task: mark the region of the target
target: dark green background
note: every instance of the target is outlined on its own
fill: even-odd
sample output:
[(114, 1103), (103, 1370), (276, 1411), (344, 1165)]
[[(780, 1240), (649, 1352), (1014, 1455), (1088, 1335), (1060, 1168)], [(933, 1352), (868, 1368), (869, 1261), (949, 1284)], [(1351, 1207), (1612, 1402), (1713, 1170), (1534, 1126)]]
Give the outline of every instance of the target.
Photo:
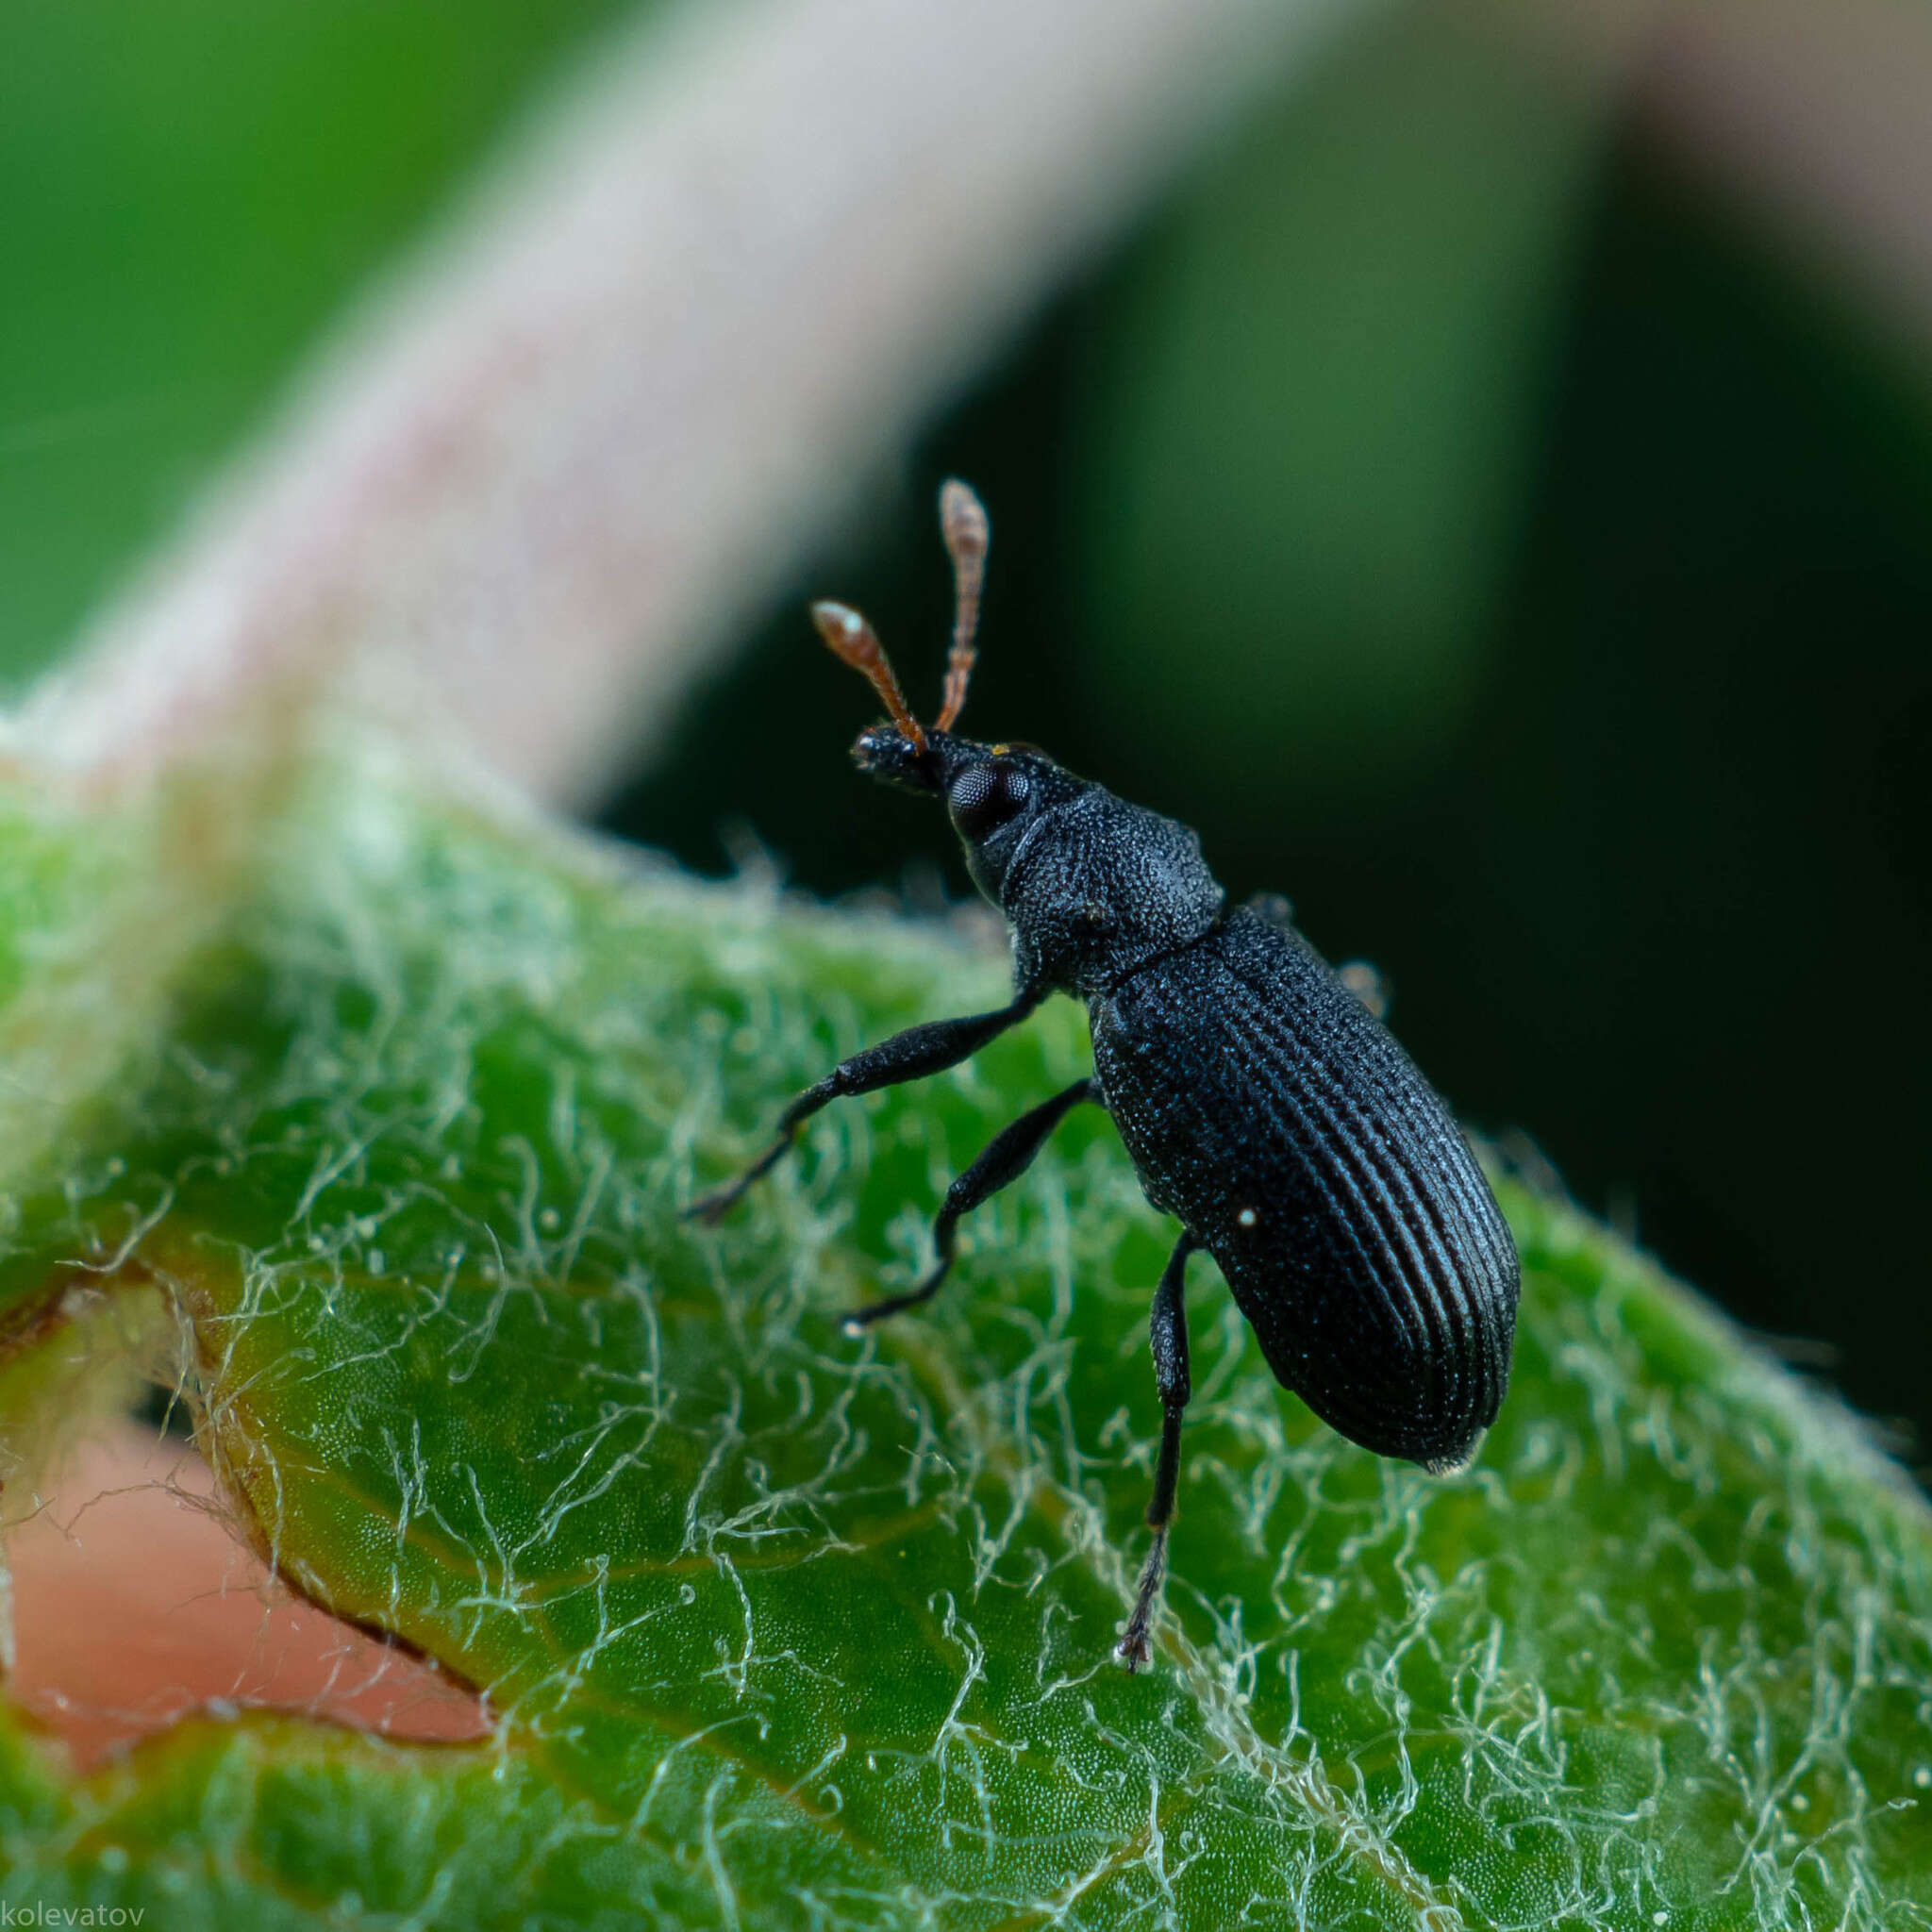
[[(864, 790), (841, 760), (868, 700), (812, 643), (797, 598), (836, 592), (873, 614), (918, 694), (932, 691), (947, 597), (929, 491), (951, 469), (982, 487), (997, 528), (986, 648), (969, 723), (1042, 741), (1074, 764), (1196, 824), (1232, 889), (1281, 888), (1331, 955), (1374, 958), (1393, 980), (1397, 1030), (1468, 1118), (1531, 1135), (1583, 1201), (1610, 1211), (1752, 1324), (1832, 1345), (1830, 1374), (1866, 1410), (1932, 1424), (1932, 1333), (1918, 1224), (1929, 1165), (1927, 764), (1932, 761), (1932, 418), (1859, 312), (1769, 236), (1740, 226), (1617, 118), (1445, 25), (1400, 16), (1348, 42), (1239, 134), (927, 433), (847, 553), (829, 557), (686, 711), (672, 753), (613, 805), (608, 822), (717, 871), (736, 819), (821, 892), (883, 880), (928, 891), (946, 835), (917, 804)], [(12, 10), (0, 83), (0, 221), (8, 264), (0, 341), (0, 664), (18, 681), (53, 659), (104, 590), (177, 515), (332, 317), (412, 233), (559, 58), (591, 58), (615, 0), (546, 7), (408, 0), (273, 11), (192, 0), (135, 8), (36, 0)]]

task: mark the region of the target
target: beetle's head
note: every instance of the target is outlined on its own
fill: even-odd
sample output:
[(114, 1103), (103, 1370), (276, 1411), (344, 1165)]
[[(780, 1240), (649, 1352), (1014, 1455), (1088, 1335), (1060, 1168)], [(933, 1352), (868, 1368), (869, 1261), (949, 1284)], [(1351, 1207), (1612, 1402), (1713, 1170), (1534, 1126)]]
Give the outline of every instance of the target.
[(870, 727), (856, 741), (852, 755), (859, 770), (886, 784), (943, 798), (977, 884), (995, 898), (1008, 860), (1033, 817), (1088, 788), (1037, 748), (1020, 743), (987, 744), (957, 735), (950, 729), (963, 705), (974, 658), (977, 612), (990, 531), (985, 510), (966, 484), (949, 480), (941, 492), (941, 525), (956, 576), (956, 617), (941, 712), (934, 726), (922, 725), (912, 715), (878, 640), (866, 620), (845, 606), (824, 601), (811, 607), (814, 623), (832, 652), (866, 676), (886, 705), (891, 720)]
[(1073, 775), (1035, 746), (1019, 742), (989, 744), (945, 732), (927, 730), (923, 749), (898, 727), (881, 724), (863, 732), (852, 749), (858, 769), (888, 784), (942, 797), (976, 884), (998, 904), (1008, 863), (1036, 818), (1089, 789), (1088, 782)]

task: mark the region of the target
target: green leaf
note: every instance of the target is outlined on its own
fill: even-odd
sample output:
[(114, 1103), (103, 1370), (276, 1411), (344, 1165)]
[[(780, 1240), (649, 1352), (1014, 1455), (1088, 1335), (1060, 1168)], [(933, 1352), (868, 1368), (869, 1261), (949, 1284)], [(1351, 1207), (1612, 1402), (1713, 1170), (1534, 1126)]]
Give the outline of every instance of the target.
[[(13, 1351), (0, 1392), (16, 1450), (32, 1416), (37, 1355), (83, 1280), (185, 1317), (203, 1445), (283, 1574), (341, 1614), (393, 1632), (488, 1690), (501, 1725), (483, 1746), (402, 1746), (270, 1712), (186, 1723), (83, 1781), (11, 1722), (0, 1745), (0, 1896), (16, 1907), (142, 1907), (149, 1925), (1315, 1926), (1909, 1926), (1932, 1916), (1932, 1527), (1923, 1503), (1846, 1417), (1756, 1353), (1693, 1298), (1570, 1208), (1506, 1184), (1526, 1271), (1514, 1387), (1475, 1467), (1444, 1482), (1345, 1445), (1275, 1386), (1212, 1276), (1199, 1279), (1182, 1509), (1157, 1668), (1129, 1678), (1109, 1658), (1136, 1565), (1157, 1421), (1143, 1316), (1168, 1241), (1100, 1114), (1072, 1118), (1032, 1174), (975, 1216), (957, 1277), (930, 1313), (847, 1341), (841, 1311), (917, 1269), (940, 1189), (1001, 1123), (1087, 1064), (1081, 1016), (1062, 1002), (953, 1075), (835, 1109), (722, 1231), (684, 1224), (677, 1208), (754, 1148), (782, 1098), (866, 1038), (1002, 997), (1007, 969), (983, 931), (810, 908), (754, 888), (708, 888), (357, 766), (319, 769), (274, 819), (226, 915), (144, 957), (113, 906), (158, 892), (153, 865), (96, 863), (88, 827), (16, 804), (1, 865), (13, 1034), (69, 1024), (109, 988), (143, 1021), (10, 1170), (0, 1314)], [(125, 997), (145, 973), (168, 1004)]]

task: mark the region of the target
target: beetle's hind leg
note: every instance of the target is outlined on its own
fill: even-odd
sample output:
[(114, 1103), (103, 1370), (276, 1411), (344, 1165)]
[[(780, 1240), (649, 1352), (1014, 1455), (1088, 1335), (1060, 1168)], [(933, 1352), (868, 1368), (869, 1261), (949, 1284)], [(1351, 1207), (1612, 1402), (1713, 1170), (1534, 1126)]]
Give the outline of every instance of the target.
[(801, 1125), (833, 1100), (914, 1080), (960, 1063), (1000, 1033), (1026, 1018), (1041, 1002), (1038, 992), (1024, 992), (1007, 1007), (990, 1013), (929, 1022), (905, 1030), (851, 1057), (796, 1098), (781, 1116), (776, 1136), (758, 1159), (733, 1181), (695, 1201), (685, 1211), (686, 1216), (715, 1225), (757, 1180), (772, 1169), (794, 1142)]
[(958, 1223), (967, 1213), (1024, 1174), (1061, 1119), (1077, 1104), (1098, 1097), (1096, 1082), (1089, 1076), (1020, 1117), (999, 1132), (967, 1169), (953, 1181), (933, 1227), (937, 1263), (915, 1290), (865, 1306), (845, 1317), (845, 1331), (855, 1334), (876, 1321), (928, 1301), (938, 1291), (953, 1263)]
[(1155, 1536), (1141, 1575), (1133, 1608), (1115, 1654), (1130, 1673), (1150, 1661), (1150, 1631), (1165, 1574), (1168, 1533), (1174, 1513), (1178, 1476), (1182, 1415), (1191, 1394), (1189, 1345), (1184, 1299), (1186, 1263), (1197, 1244), (1192, 1235), (1184, 1232), (1171, 1256), (1156, 1291), (1150, 1314), (1150, 1337), (1158, 1390), (1163, 1411), (1162, 1433), (1146, 1520)]

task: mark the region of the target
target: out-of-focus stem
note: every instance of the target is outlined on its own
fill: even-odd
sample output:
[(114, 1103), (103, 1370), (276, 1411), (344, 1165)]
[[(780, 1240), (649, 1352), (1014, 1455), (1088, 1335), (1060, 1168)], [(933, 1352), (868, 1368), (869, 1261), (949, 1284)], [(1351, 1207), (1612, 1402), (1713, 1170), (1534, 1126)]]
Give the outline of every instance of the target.
[(376, 696), (425, 739), (465, 741), (511, 781), (564, 802), (592, 797), (704, 656), (828, 533), (910, 427), (1165, 176), (1202, 128), (1356, 1), (978, 0), (970, 8), (896, 0), (736, 0), (657, 19), (617, 45), (433, 249), (343, 339), (182, 538), (95, 627), (71, 671), (15, 722), (23, 754), (93, 777), (125, 777), (264, 741), (263, 712), (299, 721), (341, 686)]

